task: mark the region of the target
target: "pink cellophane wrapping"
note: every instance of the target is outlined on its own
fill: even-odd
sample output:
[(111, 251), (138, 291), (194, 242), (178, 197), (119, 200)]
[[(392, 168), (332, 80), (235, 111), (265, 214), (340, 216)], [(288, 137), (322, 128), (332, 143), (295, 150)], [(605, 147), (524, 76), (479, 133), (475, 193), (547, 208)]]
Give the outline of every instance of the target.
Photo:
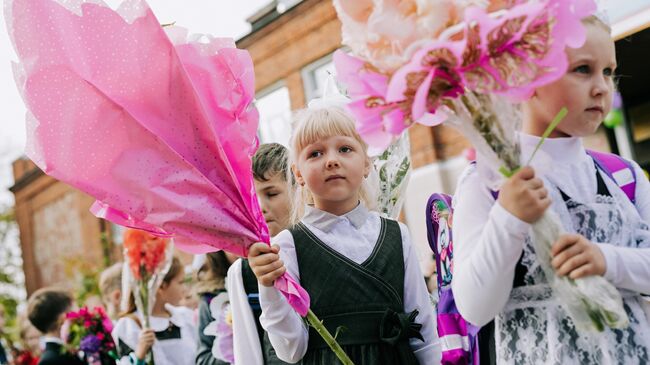
[[(164, 30), (144, 0), (127, 0), (116, 11), (99, 1), (68, 1), (64, 5), (52, 0), (11, 0), (4, 3), (7, 26), (20, 61), (14, 65), (15, 78), (27, 107), (28, 156), (46, 173), (89, 194), (99, 201), (91, 208), (95, 214), (120, 224), (162, 235), (173, 236), (179, 248), (195, 253), (224, 250), (245, 256), (249, 245), (258, 241), (269, 242), (269, 235), (252, 184), (251, 158), (257, 147), (258, 114), (252, 103), (254, 96), (254, 70), (248, 51), (236, 49), (232, 40), (208, 37), (191, 37), (182, 29), (172, 26)], [(286, 275), (276, 285), (301, 315), (305, 315), (309, 306), (308, 294)]]

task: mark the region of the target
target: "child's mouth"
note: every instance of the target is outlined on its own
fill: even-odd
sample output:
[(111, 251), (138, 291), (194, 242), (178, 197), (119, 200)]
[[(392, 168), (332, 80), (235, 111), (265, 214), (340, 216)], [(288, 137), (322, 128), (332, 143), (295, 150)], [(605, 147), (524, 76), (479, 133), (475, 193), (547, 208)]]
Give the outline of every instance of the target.
[(591, 112), (597, 112), (603, 114), (604, 114), (604, 111), (602, 107), (592, 107), (587, 109), (586, 110), (586, 111)]
[(327, 182), (335, 180), (344, 179), (346, 179), (342, 176), (338, 175), (335, 175), (327, 177), (325, 181)]

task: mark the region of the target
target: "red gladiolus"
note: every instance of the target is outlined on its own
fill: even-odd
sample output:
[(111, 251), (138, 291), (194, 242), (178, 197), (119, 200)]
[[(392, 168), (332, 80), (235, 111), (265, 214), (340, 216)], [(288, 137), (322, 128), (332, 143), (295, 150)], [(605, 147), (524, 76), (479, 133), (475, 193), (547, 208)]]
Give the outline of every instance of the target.
[(156, 236), (144, 231), (131, 229), (127, 229), (124, 233), (124, 246), (129, 266), (133, 277), (137, 280), (143, 280), (151, 276), (158, 267), (165, 262), (166, 252), (166, 248), (168, 243), (168, 239)]

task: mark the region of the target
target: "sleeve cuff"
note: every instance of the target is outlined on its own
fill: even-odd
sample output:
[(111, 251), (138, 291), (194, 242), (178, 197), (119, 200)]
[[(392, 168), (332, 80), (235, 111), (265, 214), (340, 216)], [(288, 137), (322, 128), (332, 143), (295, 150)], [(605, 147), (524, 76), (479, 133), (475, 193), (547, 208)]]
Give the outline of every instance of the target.
[(258, 282), (258, 286), (260, 297), (260, 301), (270, 304), (276, 303), (282, 300), (283, 298), (282, 294), (274, 287), (269, 287), (261, 285)]
[(532, 225), (524, 221), (515, 216), (504, 208), (503, 208), (499, 201), (491, 207), (490, 217), (496, 221), (494, 222), (499, 222), (501, 227), (507, 227), (508, 232), (519, 237), (525, 238), (528, 234)]
[(441, 349), (441, 345), (438, 339), (435, 342), (426, 346), (420, 348), (416, 350), (414, 350), (414, 354), (418, 360), (419, 364), (440, 364), (442, 356)]
[(617, 256), (616, 247), (612, 245), (603, 243), (598, 243), (598, 247), (599, 247), (605, 259), (606, 265), (606, 269), (605, 273), (603, 277), (610, 282), (615, 285), (617, 285), (618, 279), (618, 273)]

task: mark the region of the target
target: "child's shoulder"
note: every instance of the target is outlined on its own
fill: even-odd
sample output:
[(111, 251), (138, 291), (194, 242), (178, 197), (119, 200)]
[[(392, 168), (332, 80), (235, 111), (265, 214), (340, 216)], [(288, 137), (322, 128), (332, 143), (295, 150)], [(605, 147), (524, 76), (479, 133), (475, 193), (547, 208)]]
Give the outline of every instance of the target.
[(112, 333), (113, 337), (128, 341), (133, 339), (137, 339), (137, 337), (141, 331), (141, 327), (139, 323), (139, 320), (135, 313), (133, 313), (122, 317), (118, 319), (114, 326)]
[(165, 307), (174, 319), (184, 322), (193, 323), (194, 313), (192, 309), (182, 306), (174, 306), (170, 304), (166, 304)]
[(243, 262), (244, 258), (239, 258), (233, 262), (228, 269), (226, 278), (227, 277), (236, 276), (240, 277), (242, 276)]

